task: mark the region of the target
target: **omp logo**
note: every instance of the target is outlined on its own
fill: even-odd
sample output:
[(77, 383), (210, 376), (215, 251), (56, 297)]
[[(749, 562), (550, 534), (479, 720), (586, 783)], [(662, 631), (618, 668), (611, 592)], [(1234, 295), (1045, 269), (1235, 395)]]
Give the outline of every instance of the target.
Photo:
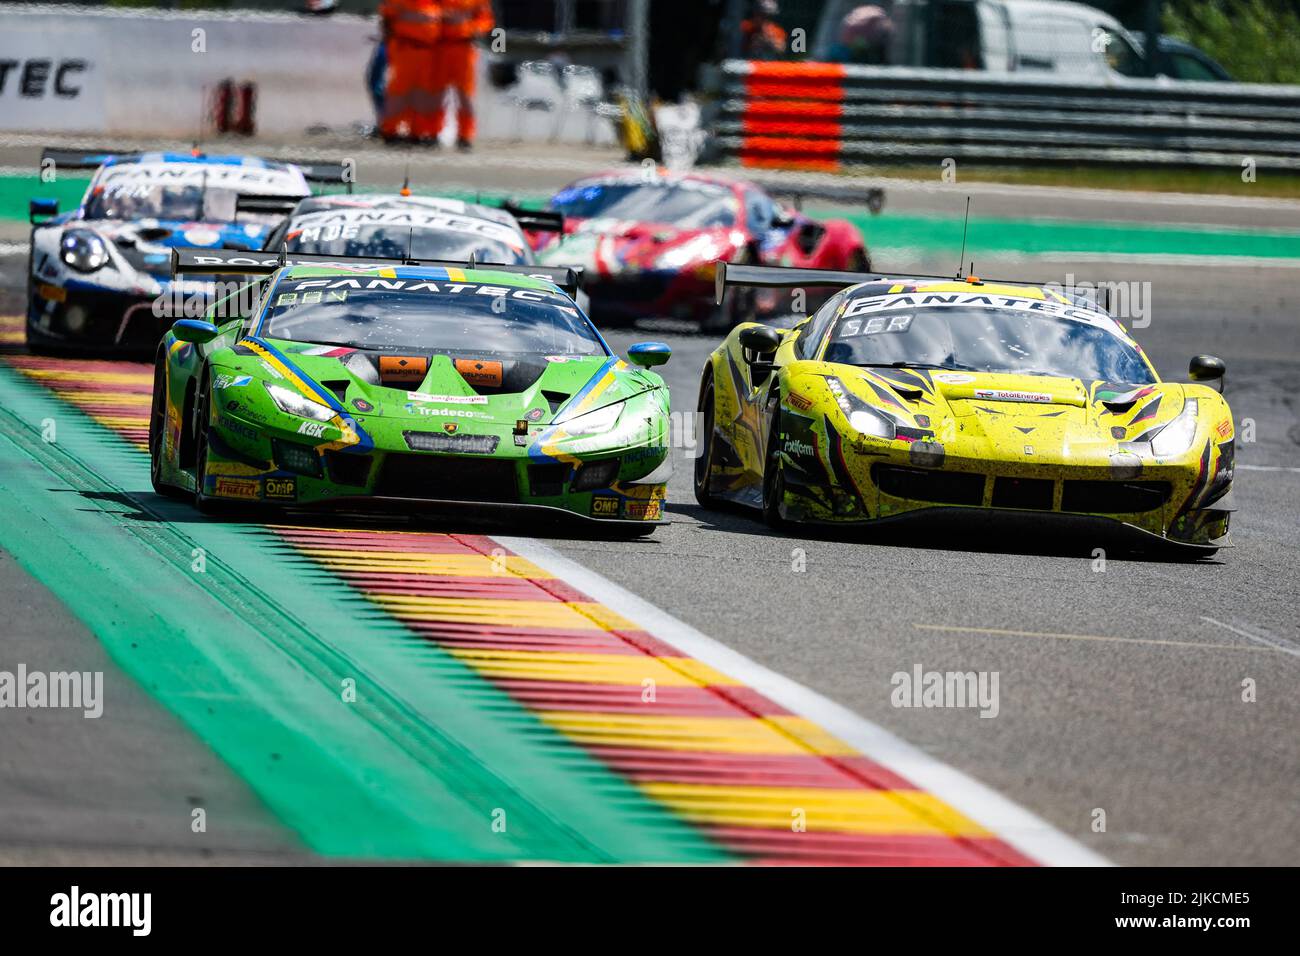
[(0, 60), (0, 97), (13, 91), (20, 97), (37, 99), (43, 98), (52, 93), (56, 97), (67, 99), (76, 98), (81, 93), (80, 76), (89, 69), (89, 63), (82, 59), (55, 60), (38, 58), (22, 61), (10, 59)]
[(265, 496), (269, 499), (296, 500), (296, 480), (291, 478), (280, 479), (267, 478), (264, 485)]
[(599, 516), (616, 516), (619, 511), (619, 499), (614, 497), (604, 496), (599, 496), (592, 499), (591, 511), (592, 515)]
[(50, 925), (54, 927), (130, 927), (134, 936), (148, 936), (151, 931), (151, 893), (81, 893), (78, 886), (73, 885), (68, 893), (57, 893), (51, 897)]

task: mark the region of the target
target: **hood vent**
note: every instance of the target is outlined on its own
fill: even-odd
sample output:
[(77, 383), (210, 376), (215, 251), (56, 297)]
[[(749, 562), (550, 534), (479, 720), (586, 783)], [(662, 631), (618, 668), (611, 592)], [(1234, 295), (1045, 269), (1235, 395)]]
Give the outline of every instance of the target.
[(334, 395), (341, 404), (344, 401), (347, 390), (351, 382), (345, 379), (343, 380), (321, 380), (320, 384)]
[(360, 352), (352, 352), (339, 359), (340, 363), (358, 379), (372, 385), (380, 385), (380, 376), (373, 360)]
[(541, 394), (549, 404), (550, 411), (552, 415), (571, 397), (566, 394), (547, 390), (543, 390)]

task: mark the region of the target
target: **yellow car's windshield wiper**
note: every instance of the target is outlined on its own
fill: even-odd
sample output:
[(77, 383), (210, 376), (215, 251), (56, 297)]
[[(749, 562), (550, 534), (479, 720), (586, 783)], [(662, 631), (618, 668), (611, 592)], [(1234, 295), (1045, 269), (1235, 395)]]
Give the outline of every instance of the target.
[(960, 364), (946, 364), (918, 363), (903, 361), (888, 363), (858, 363), (854, 367), (865, 368), (893, 368), (962, 371), (982, 371), (974, 367)]

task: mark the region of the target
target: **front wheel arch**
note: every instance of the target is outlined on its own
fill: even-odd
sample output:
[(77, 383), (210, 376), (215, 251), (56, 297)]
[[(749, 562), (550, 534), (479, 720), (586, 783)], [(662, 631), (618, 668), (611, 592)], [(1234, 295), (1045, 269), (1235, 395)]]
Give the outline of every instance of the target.
[(704, 445), (694, 463), (693, 487), (697, 502), (702, 506), (707, 508), (715, 506), (716, 502), (710, 490), (713, 465), (713, 455), (716, 447), (714, 438), (716, 411), (716, 390), (711, 360), (702, 375), (699, 393), (696, 404), (696, 414), (700, 416), (700, 432), (699, 439)]
[(779, 399), (772, 413), (768, 434), (767, 446), (764, 451), (764, 458), (762, 492), (762, 509), (763, 517), (768, 526), (776, 530), (786, 528), (789, 522), (781, 515), (780, 508), (784, 494), (784, 477), (777, 452), (780, 438), (781, 412)]

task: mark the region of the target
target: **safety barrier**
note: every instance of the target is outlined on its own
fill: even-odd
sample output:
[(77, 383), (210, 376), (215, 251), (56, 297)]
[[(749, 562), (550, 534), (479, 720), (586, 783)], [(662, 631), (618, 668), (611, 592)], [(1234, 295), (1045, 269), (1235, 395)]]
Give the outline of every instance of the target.
[(851, 165), (952, 160), (994, 164), (1122, 164), (1173, 167), (1300, 170), (1300, 87), (1122, 78), (1100, 79), (818, 63), (732, 61), (725, 61), (708, 81), (715, 96), (704, 124), (713, 131), (704, 159), (733, 159), (748, 167), (832, 170)]

